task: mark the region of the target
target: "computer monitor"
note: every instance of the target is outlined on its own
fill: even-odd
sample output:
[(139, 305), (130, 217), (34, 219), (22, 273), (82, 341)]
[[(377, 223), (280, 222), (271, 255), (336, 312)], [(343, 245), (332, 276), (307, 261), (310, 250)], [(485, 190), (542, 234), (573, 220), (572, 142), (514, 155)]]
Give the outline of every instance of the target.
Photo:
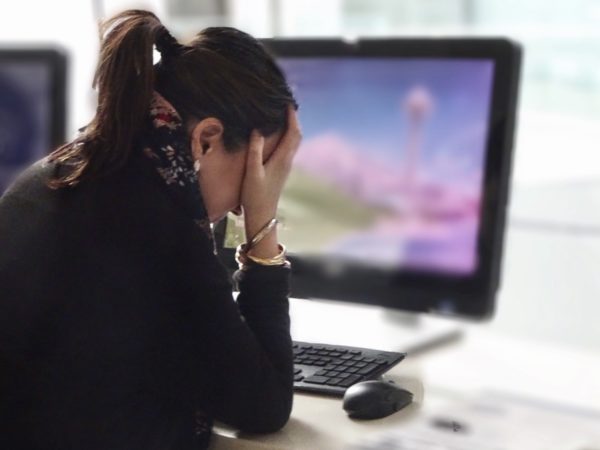
[(45, 155), (65, 140), (65, 119), (66, 109), (65, 102), (66, 56), (61, 50), (32, 48), (0, 48), (0, 195), (22, 169)]
[[(287, 245), (293, 270), (291, 296), (365, 303), (408, 311), (437, 313), (479, 319), (491, 317), (498, 284), (511, 161), (520, 59), (519, 45), (504, 39), (361, 39), (353, 43), (334, 39), (267, 39), (262, 42), (274, 54), (298, 99), (303, 138), (279, 206), (280, 240)], [(234, 247), (243, 240), (243, 225), (232, 216), (218, 225), (222, 262), (235, 270)]]

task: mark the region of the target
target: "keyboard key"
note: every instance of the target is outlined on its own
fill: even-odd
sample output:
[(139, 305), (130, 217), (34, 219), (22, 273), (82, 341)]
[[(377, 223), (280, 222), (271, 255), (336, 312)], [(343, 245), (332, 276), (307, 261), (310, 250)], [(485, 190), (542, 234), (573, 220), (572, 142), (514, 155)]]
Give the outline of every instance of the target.
[(326, 384), (329, 379), (331, 378), (324, 376), (320, 376), (314, 375), (304, 379), (305, 384), (306, 383), (317, 384)]
[(314, 375), (319, 376), (323, 376), (327, 375), (328, 371), (323, 369), (321, 369), (314, 373)]
[(365, 358), (367, 357), (363, 358), (363, 361), (369, 363), (371, 363), (375, 361), (375, 359), (373, 358)]
[(355, 373), (359, 371), (359, 368), (349, 368), (344, 372), (351, 374)]
[(349, 360), (353, 358), (354, 357), (350, 354), (345, 354), (343, 355), (338, 359), (343, 360)]
[(367, 375), (373, 372), (377, 369), (378, 369), (378, 365), (372, 364), (370, 364), (365, 367), (357, 371), (359, 372), (356, 373), (363, 375)]
[(299, 374), (300, 375), (295, 375), (294, 377), (294, 381), (297, 382), (302, 381), (304, 377), (303, 375)]
[(321, 367), (326, 365), (328, 363), (318, 360), (314, 362), (313, 361), (313, 365)]
[(349, 350), (349, 353), (353, 355), (360, 355), (362, 352), (358, 350)]
[(297, 374), (302, 372), (302, 369), (296, 368), (294, 370), (294, 374)]
[(343, 379), (339, 377), (335, 378), (332, 378), (325, 384), (334, 386), (343, 381)]
[(362, 362), (358, 362), (354, 364), (355, 367), (362, 368), (367, 366), (367, 363)]
[(350, 376), (338, 383), (338, 386), (344, 387), (348, 387), (362, 379), (362, 377), (358, 375), (355, 374)]
[(382, 358), (376, 358), (374, 362), (377, 364), (386, 364), (388, 361), (386, 359)]

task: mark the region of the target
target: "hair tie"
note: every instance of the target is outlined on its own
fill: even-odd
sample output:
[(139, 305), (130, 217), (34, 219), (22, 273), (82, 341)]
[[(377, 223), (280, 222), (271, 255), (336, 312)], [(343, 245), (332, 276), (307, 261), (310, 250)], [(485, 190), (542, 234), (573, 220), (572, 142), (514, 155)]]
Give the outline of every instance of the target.
[(162, 57), (167, 59), (174, 56), (178, 55), (183, 47), (171, 34), (166, 27), (162, 26), (156, 37), (155, 42), (156, 49), (160, 53)]

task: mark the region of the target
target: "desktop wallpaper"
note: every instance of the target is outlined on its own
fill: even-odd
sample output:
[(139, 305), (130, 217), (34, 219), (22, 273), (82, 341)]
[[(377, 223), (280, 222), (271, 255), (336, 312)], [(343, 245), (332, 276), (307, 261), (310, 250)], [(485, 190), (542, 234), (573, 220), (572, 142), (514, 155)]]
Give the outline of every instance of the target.
[[(403, 269), (454, 274), (470, 274), (477, 266), (476, 252), (494, 61), (482, 59), (417, 59), (329, 58), (282, 58), (278, 60), (300, 104), (299, 114), (304, 138), (295, 159), (293, 169), (280, 202), (278, 216), (282, 223), (278, 236), (291, 253), (341, 259), (394, 270)], [(228, 232), (225, 246), (233, 246), (240, 241), (239, 232)], [(243, 219), (230, 217), (229, 231), (243, 227)]]

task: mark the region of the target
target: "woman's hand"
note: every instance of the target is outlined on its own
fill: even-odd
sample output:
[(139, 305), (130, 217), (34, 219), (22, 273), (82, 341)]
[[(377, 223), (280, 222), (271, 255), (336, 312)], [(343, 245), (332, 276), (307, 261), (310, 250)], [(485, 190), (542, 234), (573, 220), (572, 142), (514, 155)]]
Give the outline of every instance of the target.
[(276, 215), (278, 202), (291, 169), (293, 159), (301, 141), (301, 134), (297, 114), (291, 104), (288, 108), (288, 125), (286, 131), (267, 161), (263, 165), (263, 154), (265, 139), (257, 130), (253, 130), (250, 139), (246, 170), (242, 186), (241, 203), (244, 213), (247, 240), (251, 238)]

